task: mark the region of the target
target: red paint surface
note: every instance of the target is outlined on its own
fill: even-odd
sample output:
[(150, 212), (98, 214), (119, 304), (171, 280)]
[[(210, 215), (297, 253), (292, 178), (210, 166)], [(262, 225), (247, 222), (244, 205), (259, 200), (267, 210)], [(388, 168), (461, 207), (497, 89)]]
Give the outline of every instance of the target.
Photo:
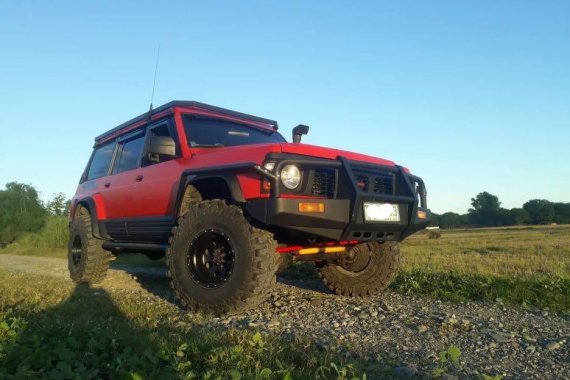
[[(261, 129), (274, 129), (268, 124), (224, 115), (194, 107), (174, 107), (152, 116), (152, 121), (173, 114), (177, 133), (180, 141), (181, 158), (155, 165), (135, 169), (86, 182), (79, 185), (73, 200), (73, 204), (87, 198), (93, 198), (97, 211), (98, 220), (134, 217), (142, 217), (165, 216), (173, 214), (175, 201), (181, 175), (184, 170), (245, 163), (253, 163), (261, 165), (269, 153), (287, 153), (329, 159), (336, 159), (341, 156), (347, 159), (388, 166), (395, 166), (394, 162), (383, 159), (351, 152), (311, 145), (295, 143), (247, 145), (243, 146), (212, 148), (188, 148), (182, 115), (186, 113), (196, 114), (244, 123)], [(245, 200), (249, 200), (269, 196), (261, 193), (260, 174), (245, 171), (236, 173)], [(111, 140), (119, 135), (148, 124), (148, 120), (143, 120), (132, 124), (100, 140), (98, 144)], [(283, 193), (282, 197), (295, 197)], [(139, 176), (144, 178), (140, 181), (136, 181)]]

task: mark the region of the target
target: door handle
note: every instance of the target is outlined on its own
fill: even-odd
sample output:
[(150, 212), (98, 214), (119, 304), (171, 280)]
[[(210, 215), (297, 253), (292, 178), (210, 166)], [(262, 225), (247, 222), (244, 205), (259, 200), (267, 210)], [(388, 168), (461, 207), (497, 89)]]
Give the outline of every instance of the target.
[(142, 176), (144, 175), (139, 175), (136, 177), (136, 181), (138, 182), (142, 181), (144, 177)]
[(104, 187), (109, 188), (111, 184), (112, 183), (108, 182), (104, 184)]

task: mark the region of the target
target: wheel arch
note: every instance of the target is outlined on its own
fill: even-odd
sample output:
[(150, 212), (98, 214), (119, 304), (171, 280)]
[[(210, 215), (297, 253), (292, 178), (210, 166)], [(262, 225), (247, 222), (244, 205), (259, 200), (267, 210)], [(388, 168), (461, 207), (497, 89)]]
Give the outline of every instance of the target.
[(243, 203), (246, 201), (243, 195), (237, 176), (231, 172), (218, 172), (214, 173), (205, 173), (197, 174), (185, 173), (182, 175), (175, 205), (175, 215), (177, 218), (180, 214), (184, 196), (190, 186), (200, 193), (201, 200), (206, 200), (221, 199), (232, 202)]
[(104, 239), (104, 232), (100, 227), (99, 219), (101, 215), (102, 209), (101, 207), (97, 207), (97, 202), (94, 198), (90, 197), (86, 197), (76, 201), (70, 211), (70, 215), (72, 222), (75, 217), (76, 210), (80, 207), (83, 207), (87, 209), (90, 215), (91, 220), (92, 232), (93, 236), (100, 239)]

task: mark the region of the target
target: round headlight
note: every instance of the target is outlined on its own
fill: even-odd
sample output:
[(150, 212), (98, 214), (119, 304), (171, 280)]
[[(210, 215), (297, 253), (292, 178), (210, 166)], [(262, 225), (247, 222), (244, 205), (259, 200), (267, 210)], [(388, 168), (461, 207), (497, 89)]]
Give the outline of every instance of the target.
[(292, 190), (298, 187), (301, 181), (301, 173), (298, 167), (294, 165), (286, 165), (281, 171), (280, 175), (281, 181), (285, 187)]

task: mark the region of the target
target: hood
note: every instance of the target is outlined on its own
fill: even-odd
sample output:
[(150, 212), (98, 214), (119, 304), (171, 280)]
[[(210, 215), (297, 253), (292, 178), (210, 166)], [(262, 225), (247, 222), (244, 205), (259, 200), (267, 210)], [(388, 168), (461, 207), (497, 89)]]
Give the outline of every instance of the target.
[(283, 153), (287, 153), (327, 159), (336, 159), (341, 155), (349, 160), (360, 161), (378, 165), (391, 166), (395, 166), (394, 162), (389, 160), (347, 151), (300, 143), (286, 143), (281, 145), (281, 149)]

